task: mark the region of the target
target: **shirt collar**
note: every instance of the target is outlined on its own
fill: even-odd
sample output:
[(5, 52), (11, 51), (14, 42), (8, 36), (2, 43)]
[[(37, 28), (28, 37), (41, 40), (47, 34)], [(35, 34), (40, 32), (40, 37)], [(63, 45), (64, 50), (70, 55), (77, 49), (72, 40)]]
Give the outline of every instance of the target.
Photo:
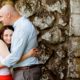
[(22, 17), (21, 17), (17, 20), (14, 22), (13, 27), (15, 29), (17, 24), (18, 24), (21, 19), (22, 21), (22, 18), (26, 17), (24, 16)]

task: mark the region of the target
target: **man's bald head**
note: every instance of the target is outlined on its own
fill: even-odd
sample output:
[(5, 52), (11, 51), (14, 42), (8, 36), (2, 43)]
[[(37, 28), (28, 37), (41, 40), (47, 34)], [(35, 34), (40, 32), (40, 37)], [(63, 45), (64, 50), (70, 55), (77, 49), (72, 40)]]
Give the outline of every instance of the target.
[[(3, 24), (4, 25), (10, 25), (14, 23), (20, 16), (20, 15), (15, 8), (16, 7), (11, 6), (13, 5), (7, 4), (3, 6), (0, 10), (0, 20)], [(2, 18), (4, 19), (1, 19)]]
[(0, 10), (0, 12), (4, 13), (2, 14), (6, 13), (4, 14), (9, 13), (13, 13), (17, 12), (16, 9), (11, 5), (7, 4), (3, 6)]

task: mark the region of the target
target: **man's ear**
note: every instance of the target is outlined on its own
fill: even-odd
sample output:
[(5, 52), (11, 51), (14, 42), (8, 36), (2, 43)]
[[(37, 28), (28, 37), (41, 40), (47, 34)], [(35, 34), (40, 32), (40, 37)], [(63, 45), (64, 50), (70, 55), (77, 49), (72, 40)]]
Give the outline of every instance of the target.
[(11, 12), (7, 13), (7, 17), (10, 18), (11, 17), (11, 13), (9, 13)]

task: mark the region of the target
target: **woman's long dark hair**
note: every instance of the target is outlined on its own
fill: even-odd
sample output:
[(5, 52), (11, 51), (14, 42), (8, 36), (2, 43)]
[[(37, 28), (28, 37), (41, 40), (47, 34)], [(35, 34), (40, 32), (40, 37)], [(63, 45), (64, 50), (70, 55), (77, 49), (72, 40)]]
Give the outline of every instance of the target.
[[(7, 26), (3, 26), (0, 30), (0, 39), (4, 41), (2, 35), (3, 37), (3, 34), (6, 29), (10, 29), (10, 30), (14, 31), (14, 28), (12, 26), (8, 25)], [(10, 45), (7, 45), (9, 49), (10, 51)]]

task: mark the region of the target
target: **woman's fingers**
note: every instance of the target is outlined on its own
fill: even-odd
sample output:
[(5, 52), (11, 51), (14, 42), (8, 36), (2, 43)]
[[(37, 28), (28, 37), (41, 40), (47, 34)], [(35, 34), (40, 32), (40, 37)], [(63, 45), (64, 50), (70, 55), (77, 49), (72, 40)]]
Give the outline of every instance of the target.
[(37, 56), (36, 57), (40, 56), (41, 52), (39, 49), (35, 48), (33, 50), (33, 56)]

